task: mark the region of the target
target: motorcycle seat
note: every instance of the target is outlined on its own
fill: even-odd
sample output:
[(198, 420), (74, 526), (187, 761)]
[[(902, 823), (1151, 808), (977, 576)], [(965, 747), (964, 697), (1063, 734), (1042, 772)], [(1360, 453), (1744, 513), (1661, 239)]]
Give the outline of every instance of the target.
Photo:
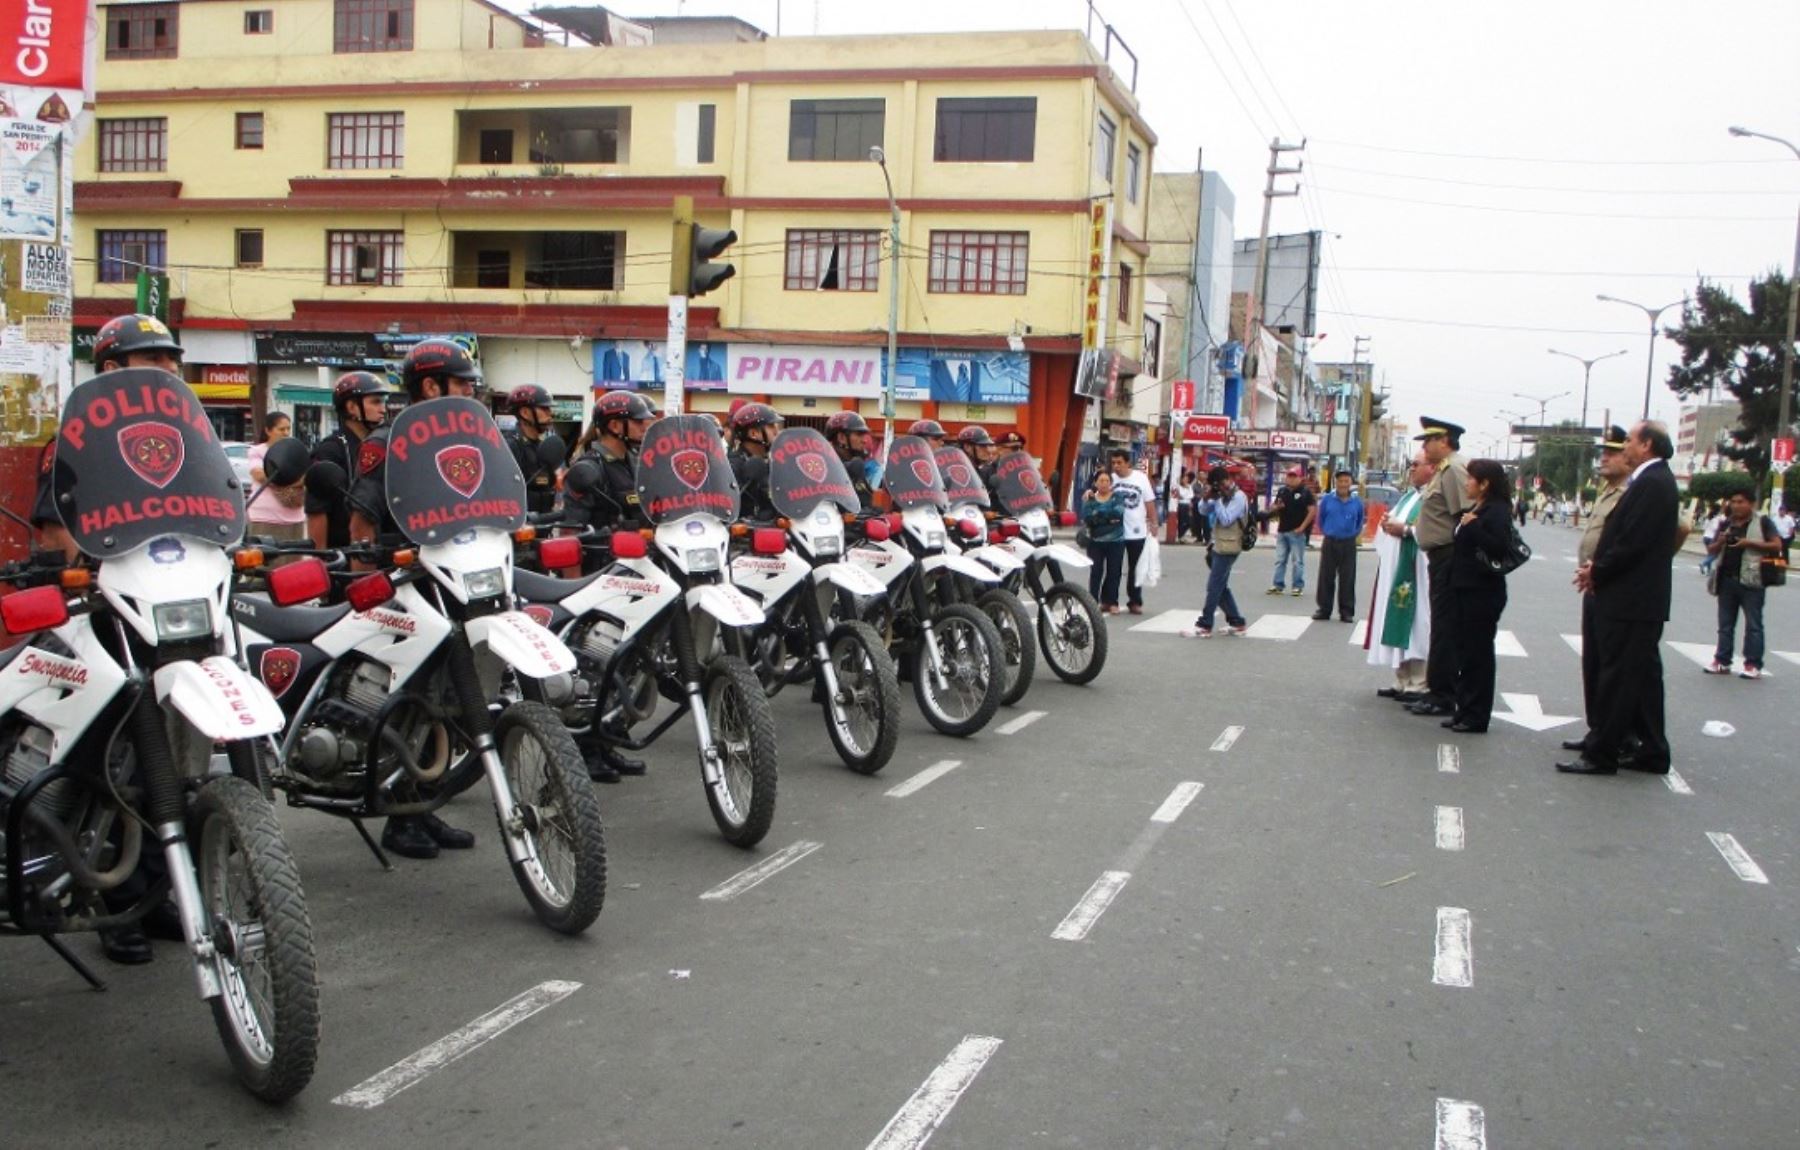
[[(349, 603), (320, 608), (302, 606), (279, 607), (260, 594), (247, 593), (233, 596), (234, 614), (238, 615), (244, 625), (278, 643), (307, 643), (351, 612)], [(242, 602), (248, 609), (241, 612), (236, 608)]]
[(572, 579), (557, 578), (515, 567), (514, 574), (514, 591), (519, 598), (527, 602), (538, 604), (554, 604), (559, 603), (600, 577), (603, 572), (597, 572)]

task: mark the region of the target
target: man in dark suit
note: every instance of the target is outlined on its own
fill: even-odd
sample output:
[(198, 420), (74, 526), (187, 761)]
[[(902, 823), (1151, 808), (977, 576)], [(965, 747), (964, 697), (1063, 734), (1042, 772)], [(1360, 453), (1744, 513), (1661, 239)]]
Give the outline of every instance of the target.
[(1606, 521), (1593, 559), (1577, 570), (1577, 586), (1593, 594), (1594, 636), (1598, 657), (1595, 706), (1586, 747), (1577, 761), (1556, 763), (1558, 772), (1613, 775), (1621, 767), (1666, 774), (1670, 767), (1670, 750), (1664, 730), (1664, 687), (1659, 644), (1670, 606), (1673, 557), (1680, 529), (1679, 500), (1676, 482), (1667, 462), (1674, 450), (1666, 427), (1647, 420), (1633, 427), (1624, 447), (1625, 462), (1633, 469), (1625, 491)]

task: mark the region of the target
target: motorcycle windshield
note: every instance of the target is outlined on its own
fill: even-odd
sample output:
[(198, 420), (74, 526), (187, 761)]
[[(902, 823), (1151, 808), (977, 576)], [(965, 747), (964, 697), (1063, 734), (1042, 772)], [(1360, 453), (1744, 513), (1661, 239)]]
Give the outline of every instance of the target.
[(1052, 496), (1038, 472), (1036, 463), (1021, 450), (1004, 456), (996, 463), (993, 473), (997, 494), (1004, 510), (1010, 515), (1019, 516), (1035, 510), (1049, 511), (1053, 504)]
[(844, 511), (855, 514), (861, 510), (861, 502), (852, 485), (848, 472), (832, 447), (817, 429), (803, 427), (786, 429), (777, 436), (770, 448), (770, 494), (776, 509), (782, 516), (799, 519), (821, 501), (834, 503)]
[(238, 543), (246, 527), (245, 495), (200, 400), (183, 380), (158, 368), (131, 368), (103, 373), (73, 389), (64, 408), (55, 447), (52, 486), (57, 511), (82, 553), (101, 559), (128, 554), (163, 536), (181, 535), (223, 547)]
[(696, 514), (707, 514), (729, 524), (739, 519), (740, 493), (716, 422), (702, 415), (675, 415), (658, 420), (646, 432), (636, 464), (636, 482), (641, 506), (651, 524), (661, 524)]
[(966, 454), (958, 448), (944, 447), (935, 451), (935, 460), (943, 480), (947, 500), (951, 506), (974, 504), (985, 509), (990, 503), (990, 497), (985, 484)]
[(443, 397), (408, 406), (390, 423), (385, 464), (385, 491), (390, 515), (406, 538), (417, 545), (441, 544), (477, 527), (513, 532), (525, 522), (525, 486), (523, 476), (487, 408), (466, 397)]
[(895, 504), (902, 509), (921, 506), (948, 507), (942, 477), (935, 461), (932, 447), (924, 438), (909, 435), (898, 437), (893, 441), (883, 482)]

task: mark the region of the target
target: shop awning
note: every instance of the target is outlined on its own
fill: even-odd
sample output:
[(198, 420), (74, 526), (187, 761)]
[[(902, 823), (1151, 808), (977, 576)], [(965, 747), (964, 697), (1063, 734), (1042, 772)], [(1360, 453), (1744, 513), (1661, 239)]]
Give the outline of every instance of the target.
[(331, 406), (332, 394), (331, 389), (287, 386), (275, 387), (275, 397), (278, 402), (325, 406)]

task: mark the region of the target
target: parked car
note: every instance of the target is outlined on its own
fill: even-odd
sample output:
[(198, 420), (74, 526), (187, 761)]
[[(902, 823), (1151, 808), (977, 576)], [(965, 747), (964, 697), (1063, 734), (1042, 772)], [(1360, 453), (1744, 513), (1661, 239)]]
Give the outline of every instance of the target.
[(248, 455), (251, 445), (237, 442), (223, 442), (222, 446), (238, 479), (247, 494), (252, 487), (251, 467)]

